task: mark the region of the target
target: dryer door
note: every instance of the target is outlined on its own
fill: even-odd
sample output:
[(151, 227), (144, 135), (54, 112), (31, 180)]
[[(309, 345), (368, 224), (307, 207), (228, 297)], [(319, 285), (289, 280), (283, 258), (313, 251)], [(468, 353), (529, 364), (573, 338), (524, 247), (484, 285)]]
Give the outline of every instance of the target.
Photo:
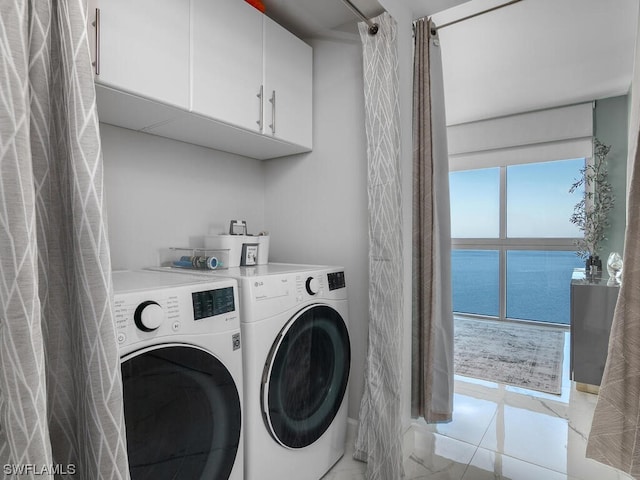
[(336, 310), (326, 305), (312, 305), (296, 314), (283, 328), (271, 349), (264, 371), (262, 389), (262, 411), (265, 422), (273, 438), (287, 448), (302, 448), (312, 444), (327, 430), (341, 406), (347, 386), (350, 366), (350, 345), (347, 328), (343, 319)]
[(194, 346), (179, 344), (163, 344), (140, 350), (124, 357), (121, 362), (124, 390), (124, 400), (128, 455), (132, 480), (191, 479), (228, 479), (233, 467), (240, 440), (241, 426), (241, 406), (238, 391), (230, 372), (218, 359), (208, 352)]

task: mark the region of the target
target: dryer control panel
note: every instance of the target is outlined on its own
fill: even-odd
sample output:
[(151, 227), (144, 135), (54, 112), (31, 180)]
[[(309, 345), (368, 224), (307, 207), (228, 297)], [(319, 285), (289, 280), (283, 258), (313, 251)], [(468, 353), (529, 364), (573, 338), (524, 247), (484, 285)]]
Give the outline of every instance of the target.
[(305, 275), (296, 275), (296, 300), (300, 302), (304, 301), (307, 296), (314, 297), (323, 296), (326, 288), (325, 276), (321, 274), (311, 274)]
[(327, 269), (308, 270), (292, 273), (275, 274), (258, 276), (240, 277), (240, 285), (243, 300), (242, 309), (243, 322), (251, 322), (277, 315), (292, 309), (296, 309), (309, 302), (316, 302), (340, 300), (346, 300), (347, 295), (344, 269), (327, 268)]
[(338, 289), (345, 288), (346, 287), (344, 271), (339, 271), (337, 272), (331, 272), (327, 274), (328, 286), (330, 291)]

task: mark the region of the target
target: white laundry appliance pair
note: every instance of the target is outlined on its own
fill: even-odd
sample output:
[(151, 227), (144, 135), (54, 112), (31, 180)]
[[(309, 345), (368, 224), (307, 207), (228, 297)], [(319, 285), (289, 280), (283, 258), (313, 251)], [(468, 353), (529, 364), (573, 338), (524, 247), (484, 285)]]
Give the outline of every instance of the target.
[(199, 277), (148, 271), (121, 271), (113, 273), (115, 322), (120, 352), (128, 455), (132, 480), (168, 480), (173, 479), (206, 480), (242, 480), (244, 475), (242, 399), (243, 395), (242, 362), (237, 282), (232, 279)]
[[(188, 274), (197, 273), (208, 278), (226, 278), (238, 281), (242, 340), (243, 345), (245, 480), (318, 480), (341, 458), (345, 449), (347, 422), (347, 391), (351, 358), (348, 319), (347, 293), (344, 268), (336, 267), (271, 263), (264, 265), (231, 268), (227, 270), (188, 270)], [(176, 269), (160, 268), (175, 273)]]

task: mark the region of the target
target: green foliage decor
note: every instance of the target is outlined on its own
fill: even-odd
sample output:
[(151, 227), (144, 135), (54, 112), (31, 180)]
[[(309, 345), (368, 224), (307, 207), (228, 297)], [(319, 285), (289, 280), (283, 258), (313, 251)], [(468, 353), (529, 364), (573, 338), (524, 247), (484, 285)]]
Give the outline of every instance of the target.
[(602, 243), (606, 238), (606, 231), (610, 224), (608, 216), (614, 205), (615, 201), (611, 185), (608, 181), (607, 158), (611, 148), (595, 138), (594, 143), (594, 156), (593, 163), (587, 162), (581, 172), (581, 177), (570, 187), (570, 194), (584, 186), (584, 195), (581, 201), (576, 204), (573, 213), (570, 218), (571, 223), (575, 224), (584, 234), (584, 238), (576, 240), (577, 254), (584, 259), (597, 256), (602, 248)]

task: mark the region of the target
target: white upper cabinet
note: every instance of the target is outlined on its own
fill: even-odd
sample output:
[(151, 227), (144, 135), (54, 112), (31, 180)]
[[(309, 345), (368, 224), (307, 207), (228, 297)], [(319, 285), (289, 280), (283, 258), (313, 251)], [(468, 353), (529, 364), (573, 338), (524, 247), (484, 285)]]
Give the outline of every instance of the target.
[(196, 113), (268, 135), (275, 138), (311, 148), (312, 88), (312, 51), (311, 47), (245, 2), (238, 0), (192, 0), (192, 81), (191, 110)]
[(97, 72), (95, 76), (99, 119), (103, 122), (255, 158), (265, 159), (309, 151), (312, 145), (312, 48), (242, 0), (89, 0), (90, 18), (89, 30)]
[(312, 144), (312, 48), (269, 18), (264, 16), (264, 68), (265, 124), (264, 133), (279, 139), (311, 148)]
[(191, 0), (192, 12), (192, 33), (191, 68), (192, 73), (191, 110), (196, 113), (251, 130), (260, 132), (262, 107), (259, 95), (262, 87), (263, 63), (262, 47), (263, 27), (263, 14), (244, 1), (238, 0)]
[(97, 83), (115, 88), (180, 108), (189, 108), (189, 42), (190, 38), (189, 23), (189, 0), (98, 0), (95, 4), (99, 9), (99, 19), (96, 32), (99, 38), (99, 49), (95, 59), (97, 71), (95, 78)]

